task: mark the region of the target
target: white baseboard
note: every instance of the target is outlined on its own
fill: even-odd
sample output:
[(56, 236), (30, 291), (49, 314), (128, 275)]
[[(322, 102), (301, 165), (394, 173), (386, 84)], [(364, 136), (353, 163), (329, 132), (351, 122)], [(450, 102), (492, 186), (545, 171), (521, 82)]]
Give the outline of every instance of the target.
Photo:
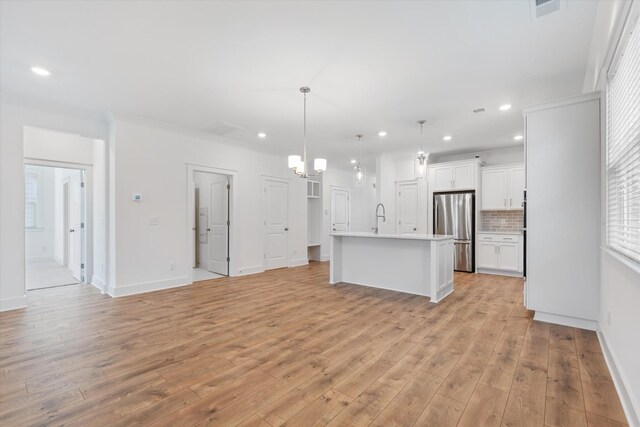
[(289, 267), (295, 267), (304, 265), (308, 265), (309, 261), (308, 258), (297, 258), (299, 259), (294, 259), (290, 261)]
[(243, 276), (255, 274), (260, 273), (265, 271), (262, 265), (258, 265), (256, 266), (244, 267), (237, 270), (237, 272), (236, 276)]
[(321, 255), (321, 261), (329, 261), (330, 259), (330, 255)]
[(534, 315), (534, 320), (550, 323), (558, 324), (583, 329), (596, 331), (598, 329), (598, 325), (597, 321), (572, 317), (568, 316), (564, 316), (555, 314), (536, 311)]
[(144, 293), (184, 286), (191, 285), (188, 281), (190, 279), (186, 276), (166, 280), (131, 284), (122, 286), (108, 286), (108, 294), (113, 297), (119, 297)]
[(105, 284), (105, 279), (99, 276), (95, 275), (93, 275), (91, 279), (90, 284), (92, 285), (98, 289), (103, 293), (105, 293), (106, 283)]
[(598, 331), (597, 333), (605, 360), (607, 364), (628, 422), (631, 427), (640, 427), (640, 404), (637, 398), (633, 395), (628, 381), (619, 366), (616, 356), (608, 345), (607, 341), (602, 331)]
[(10, 298), (0, 299), (0, 312), (24, 308), (27, 307), (27, 300), (26, 295), (22, 295), (24, 296)]

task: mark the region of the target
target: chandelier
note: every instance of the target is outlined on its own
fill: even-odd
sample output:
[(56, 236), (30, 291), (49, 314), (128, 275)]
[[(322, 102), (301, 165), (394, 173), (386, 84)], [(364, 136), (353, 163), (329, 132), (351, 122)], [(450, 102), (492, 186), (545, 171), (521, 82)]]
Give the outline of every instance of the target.
[(303, 142), (303, 155), (288, 155), (288, 167), (297, 175), (302, 178), (306, 178), (310, 176), (319, 176), (326, 170), (327, 164), (327, 160), (322, 158), (314, 158), (314, 169), (315, 173), (311, 173), (307, 172), (307, 148), (306, 115), (306, 101), (307, 95), (310, 91), (310, 87), (301, 87), (299, 92), (302, 92), (304, 97), (303, 134), (304, 135)]
[(429, 154), (424, 152), (423, 145), (423, 126), (426, 121), (424, 120), (420, 120), (416, 122), (420, 125), (420, 133), (421, 137), (420, 146), (420, 150), (414, 162), (414, 174), (416, 179), (421, 180), (426, 179), (427, 171), (427, 165)]
[(363, 187), (366, 183), (366, 168), (362, 163), (362, 159), (361, 138), (364, 136), (361, 134), (355, 135), (358, 139), (359, 154), (358, 155), (357, 164), (355, 165), (353, 170), (354, 174), (354, 187)]

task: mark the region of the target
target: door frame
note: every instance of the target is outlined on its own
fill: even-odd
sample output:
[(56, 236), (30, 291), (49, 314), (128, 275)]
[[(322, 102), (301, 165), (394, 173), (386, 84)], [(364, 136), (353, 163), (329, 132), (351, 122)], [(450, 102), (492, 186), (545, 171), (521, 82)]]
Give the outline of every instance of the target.
[[(265, 196), (266, 190), (266, 182), (269, 181), (287, 184), (287, 205), (286, 209), (287, 215), (287, 222), (291, 222), (291, 214), (290, 210), (292, 191), (292, 184), (290, 179), (265, 175), (261, 175), (261, 188), (263, 189), (261, 199), (262, 210), (263, 214), (262, 239), (262, 259), (261, 266), (263, 271), (266, 271), (266, 245), (267, 245), (265, 228), (266, 226), (266, 200)], [(286, 238), (287, 242), (286, 261), (287, 268), (291, 267), (290, 244), (290, 233), (287, 231)], [(286, 227), (289, 227), (288, 223)]]
[[(195, 194), (194, 173), (199, 172), (210, 173), (228, 176), (230, 185), (229, 194), (229, 218), (230, 224), (228, 242), (228, 256), (230, 257), (228, 268), (229, 277), (237, 276), (238, 268), (238, 249), (235, 236), (238, 236), (238, 222), (236, 217), (237, 207), (237, 193), (236, 184), (238, 181), (238, 170), (226, 169), (190, 163), (187, 163), (187, 205), (186, 228), (187, 243), (186, 260), (186, 265), (191, 266), (195, 255), (195, 248), (196, 240), (194, 230), (196, 218), (195, 205)], [(189, 268), (187, 275), (188, 283), (193, 284), (193, 268)]]
[(420, 218), (421, 196), (421, 187), (420, 180), (414, 179), (409, 180), (404, 180), (396, 181), (395, 192), (396, 192), (395, 196), (396, 216), (397, 217), (395, 226), (397, 234), (401, 234), (401, 227), (399, 223), (400, 219), (400, 215), (398, 215), (400, 208), (399, 198), (400, 188), (401, 185), (410, 184), (415, 184), (417, 192), (416, 193), (416, 235), (422, 231), (420, 226), (421, 222)]
[(332, 230), (334, 216), (333, 201), (333, 194), (334, 190), (346, 191), (348, 196), (348, 208), (347, 229), (346, 233), (349, 233), (351, 229), (350, 222), (351, 224), (351, 202), (350, 204), (351, 196), (351, 190), (347, 187), (332, 185), (330, 185), (329, 199), (330, 203), (329, 231), (331, 234)]
[[(80, 203), (81, 211), (81, 221), (85, 226), (82, 232), (81, 241), (81, 264), (84, 264), (84, 269), (81, 269), (82, 280), (78, 283), (85, 284), (91, 284), (105, 293), (107, 285), (99, 286), (92, 283), (91, 279), (94, 273), (93, 268), (93, 246), (94, 242), (93, 237), (93, 169), (92, 165), (78, 163), (54, 161), (36, 159), (24, 157), (23, 162), (23, 167), (29, 165), (55, 168), (79, 170), (81, 173), (81, 181), (84, 181), (84, 191), (81, 191), (81, 199)], [(23, 284), (26, 292), (26, 263), (24, 265), (25, 283)], [(24, 257), (26, 260), (26, 244), (25, 249)], [(23, 205), (24, 203), (24, 194), (23, 196)], [(24, 187), (24, 180), (22, 184)]]

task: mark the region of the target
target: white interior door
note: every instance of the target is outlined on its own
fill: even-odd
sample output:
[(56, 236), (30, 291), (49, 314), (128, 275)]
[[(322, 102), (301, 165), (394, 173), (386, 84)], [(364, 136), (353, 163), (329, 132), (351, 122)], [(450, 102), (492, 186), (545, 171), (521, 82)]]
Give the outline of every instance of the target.
[(266, 216), (265, 221), (265, 270), (288, 267), (288, 185), (286, 182), (267, 180), (264, 185), (265, 211)]
[(208, 239), (208, 270), (217, 274), (228, 275), (228, 236), (229, 224), (228, 225), (229, 216), (228, 201), (229, 181), (222, 181), (210, 184), (210, 199), (209, 218)]
[(399, 183), (397, 186), (397, 202), (396, 206), (398, 207), (398, 229), (399, 233), (417, 233), (418, 227), (418, 183), (413, 182), (411, 183)]
[(77, 179), (75, 176), (66, 184), (68, 191), (67, 196), (68, 206), (67, 210), (68, 214), (69, 252), (69, 269), (76, 280), (81, 281), (82, 275), (82, 229), (82, 218), (81, 195), (80, 179), (78, 174)]
[(349, 232), (350, 220), (350, 195), (348, 190), (339, 188), (331, 188), (331, 215), (332, 233), (345, 233)]

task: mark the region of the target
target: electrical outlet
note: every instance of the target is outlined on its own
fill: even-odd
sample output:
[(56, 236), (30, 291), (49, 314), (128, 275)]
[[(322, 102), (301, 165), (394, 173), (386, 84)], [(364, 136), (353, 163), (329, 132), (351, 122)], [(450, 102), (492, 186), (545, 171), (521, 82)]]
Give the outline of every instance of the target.
[(169, 264), (169, 268), (171, 271), (175, 270), (175, 266), (176, 267), (174, 262), (172, 262)]

